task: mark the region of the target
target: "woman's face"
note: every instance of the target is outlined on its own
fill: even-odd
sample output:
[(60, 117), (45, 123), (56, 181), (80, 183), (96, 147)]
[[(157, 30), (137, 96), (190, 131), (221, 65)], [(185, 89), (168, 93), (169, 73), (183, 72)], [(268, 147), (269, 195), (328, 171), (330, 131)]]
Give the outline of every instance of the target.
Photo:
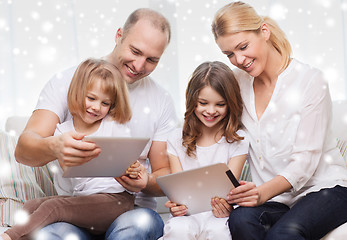
[(263, 73), (266, 67), (267, 60), (269, 52), (269, 46), (267, 42), (269, 35), (268, 29), (263, 30), (262, 28), (260, 33), (248, 31), (241, 32), (218, 37), (219, 38), (215, 41), (223, 53), (228, 57), (230, 62), (236, 67), (249, 73), (251, 76), (256, 77)]

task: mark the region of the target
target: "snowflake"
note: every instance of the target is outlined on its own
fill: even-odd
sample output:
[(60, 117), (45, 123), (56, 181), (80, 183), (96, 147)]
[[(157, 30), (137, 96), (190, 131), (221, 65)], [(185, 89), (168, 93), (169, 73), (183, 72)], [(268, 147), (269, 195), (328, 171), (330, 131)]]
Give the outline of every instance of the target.
[(200, 180), (199, 182), (197, 182), (196, 186), (197, 184), (197, 188), (203, 188), (203, 184)]
[(20, 49), (18, 48), (14, 48), (12, 52), (13, 52), (14, 55), (19, 55), (20, 53)]
[(42, 24), (42, 30), (45, 32), (50, 32), (53, 28), (53, 24), (50, 22), (48, 21)]
[(330, 164), (334, 161), (333, 160), (332, 156), (331, 156), (327, 154), (324, 156), (324, 161), (329, 164)]
[(52, 166), (50, 166), (50, 171), (54, 174), (58, 172), (58, 167), (54, 165)]
[(286, 19), (286, 15), (288, 11), (288, 9), (286, 9), (283, 5), (279, 4), (275, 4), (271, 7), (270, 12), (270, 14), (269, 14), (271, 18), (273, 18), (275, 20), (281, 20)]
[(80, 240), (80, 239), (77, 234), (71, 233), (72, 234), (68, 234), (64, 239), (65, 240)]
[(19, 225), (23, 225), (27, 223), (29, 219), (29, 215), (26, 211), (22, 210), (18, 210), (18, 212), (17, 210), (14, 216), (14, 219), (15, 223)]
[(144, 213), (143, 214), (139, 214), (136, 219), (136, 223), (137, 227), (141, 228), (145, 228), (149, 225), (147, 224), (152, 224), (150, 223), (151, 219), (148, 214)]
[(202, 61), (203, 57), (200, 55), (196, 55), (194, 59), (197, 63), (198, 62)]
[[(7, 163), (1, 163), (0, 176), (0, 178), (5, 178), (9, 176), (10, 176), (11, 170), (11, 168), (9, 164)], [(15, 131), (11, 130), (10, 133), (11, 135), (15, 135)]]
[(145, 114), (149, 114), (150, 112), (150, 108), (149, 107), (145, 107), (143, 110), (143, 111)]
[(32, 11), (31, 16), (34, 20), (36, 20), (40, 19), (40, 14), (37, 12), (33, 12)]
[(329, 27), (334, 27), (335, 25), (335, 20), (331, 18), (326, 20), (326, 25)]

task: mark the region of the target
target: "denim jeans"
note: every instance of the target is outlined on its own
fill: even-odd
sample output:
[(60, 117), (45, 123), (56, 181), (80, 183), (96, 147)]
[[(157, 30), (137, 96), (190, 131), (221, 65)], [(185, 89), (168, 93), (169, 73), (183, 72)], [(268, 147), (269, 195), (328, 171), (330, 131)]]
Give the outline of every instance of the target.
[(250, 239), (255, 240), (279, 240), (293, 240), (320, 239), (329, 232), (347, 221), (347, 187), (337, 186), (333, 188), (323, 189), (318, 192), (314, 192), (310, 193), (297, 202), (291, 209), (285, 205), (277, 202), (269, 202), (257, 207), (240, 207), (231, 212), (229, 219), (229, 227), (233, 240), (246, 240)]
[(63, 222), (58, 222), (49, 225), (41, 229), (38, 233), (35, 238), (35, 240), (63, 240), (67, 239), (82, 240), (92, 240), (92, 235), (85, 230), (75, 226), (69, 223)]
[[(136, 208), (136, 209), (126, 212), (119, 216), (111, 225), (107, 231), (105, 239), (110, 240), (123, 240), (127, 239), (146, 240), (155, 240), (162, 236), (164, 224), (159, 214), (153, 210), (146, 208)], [(40, 230), (35, 240), (64, 240), (68, 239), (81, 240), (94, 240), (95, 237), (85, 230), (65, 222), (59, 222), (48, 225)]]
[(136, 208), (136, 209), (126, 212), (119, 216), (111, 225), (106, 233), (106, 240), (127, 240), (131, 239), (142, 240), (156, 240), (162, 236), (163, 232), (164, 224), (159, 214), (153, 210), (148, 208)]

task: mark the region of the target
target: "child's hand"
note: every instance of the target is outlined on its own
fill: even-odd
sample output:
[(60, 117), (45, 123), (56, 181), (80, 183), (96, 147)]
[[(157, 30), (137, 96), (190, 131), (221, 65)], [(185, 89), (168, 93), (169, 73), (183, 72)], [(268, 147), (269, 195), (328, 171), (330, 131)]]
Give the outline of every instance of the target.
[(215, 217), (219, 218), (228, 217), (230, 213), (233, 209), (233, 208), (225, 199), (217, 197), (215, 197), (211, 199), (211, 201), (212, 211)]
[(187, 207), (184, 205), (179, 205), (173, 202), (169, 201), (168, 200), (165, 204), (165, 208), (166, 207), (170, 209), (170, 213), (171, 213), (173, 217), (182, 216), (186, 215), (187, 213)]
[(129, 167), (126, 171), (126, 175), (120, 176), (122, 177), (117, 177), (115, 178), (123, 187), (129, 191), (134, 192), (139, 192), (143, 190), (147, 185), (149, 177), (149, 175), (145, 167), (137, 161)]
[(138, 160), (130, 166), (126, 171), (126, 175), (128, 175), (128, 177), (135, 179), (137, 179), (141, 173), (142, 171), (142, 175), (146, 170), (145, 168)]

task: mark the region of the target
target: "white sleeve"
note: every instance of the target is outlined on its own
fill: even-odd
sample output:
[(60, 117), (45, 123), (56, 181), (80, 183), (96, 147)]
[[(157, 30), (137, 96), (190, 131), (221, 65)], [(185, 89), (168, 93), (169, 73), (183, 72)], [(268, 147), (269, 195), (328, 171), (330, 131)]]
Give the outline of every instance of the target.
[(294, 192), (300, 190), (314, 174), (321, 159), (324, 144), (326, 137), (327, 130), (329, 126), (331, 114), (331, 109), (332, 105), (327, 82), (324, 79), (321, 72), (316, 72), (313, 75), (304, 93), (304, 98), (303, 107), (300, 116), (300, 120), (296, 134), (295, 140), (292, 153), (289, 158), (287, 167), (279, 174), (283, 176), (291, 183)]
[(52, 77), (46, 84), (42, 90), (39, 97), (35, 110), (42, 109), (51, 111), (56, 114), (59, 118), (61, 123), (67, 120), (67, 116), (69, 115), (67, 104), (67, 94), (71, 80), (75, 70), (75, 67), (67, 70), (61, 73), (59, 73)]
[[(167, 151), (168, 153), (178, 157), (179, 156), (178, 152), (178, 148), (182, 148), (183, 147), (181, 143), (182, 143), (182, 139), (181, 136), (182, 129), (177, 129), (173, 131), (168, 135), (167, 144)], [(179, 145), (181, 146), (178, 146)]]
[(153, 141), (167, 141), (168, 134), (177, 127), (177, 119), (175, 109), (172, 98), (171, 97), (167, 92), (160, 100), (161, 102), (159, 103), (161, 108), (161, 113), (160, 113), (157, 127), (153, 137)]
[(237, 134), (241, 137), (244, 137), (244, 139), (236, 142), (232, 143), (230, 147), (231, 151), (229, 151), (229, 158), (230, 158), (241, 155), (248, 154), (249, 148), (249, 142), (246, 136), (246, 133), (242, 130), (238, 130)]

